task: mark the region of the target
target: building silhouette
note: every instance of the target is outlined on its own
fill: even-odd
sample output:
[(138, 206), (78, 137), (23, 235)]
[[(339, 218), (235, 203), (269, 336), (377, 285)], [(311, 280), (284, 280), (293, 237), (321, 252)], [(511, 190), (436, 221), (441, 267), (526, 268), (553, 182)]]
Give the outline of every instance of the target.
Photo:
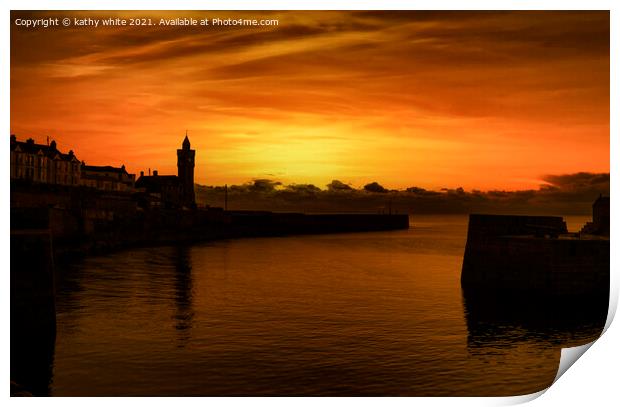
[(601, 193), (592, 206), (592, 222), (587, 222), (580, 232), (582, 234), (589, 234), (606, 236), (610, 236), (610, 197), (605, 197)]
[(23, 180), (34, 183), (73, 186), (83, 186), (108, 191), (134, 192), (135, 174), (129, 174), (126, 170), (124, 164), (121, 168), (110, 166), (90, 166), (79, 160), (71, 149), (67, 154), (60, 152), (54, 140), (47, 144), (38, 144), (31, 138), (25, 141), (18, 141), (15, 135), (11, 135), (10, 148), (11, 180)]
[(136, 188), (142, 190), (148, 194), (149, 199), (143, 201), (144, 204), (150, 206), (160, 206), (166, 208), (195, 208), (194, 176), (195, 158), (195, 150), (191, 150), (191, 145), (187, 133), (182, 143), (182, 148), (177, 150), (177, 175), (159, 175), (158, 171), (154, 170), (152, 175), (146, 175), (141, 170), (140, 177), (135, 184)]
[(37, 183), (77, 186), (81, 184), (81, 163), (71, 149), (67, 154), (61, 152), (57, 148), (56, 142), (52, 140), (50, 144), (36, 144), (34, 140), (30, 138), (24, 142), (17, 140), (15, 135), (11, 135), (10, 144), (10, 176), (11, 180), (25, 180)]
[(180, 186), (181, 202), (182, 206), (191, 207), (195, 206), (194, 178), (195, 156), (195, 150), (190, 149), (190, 142), (186, 132), (185, 138), (182, 144), (182, 149), (177, 149), (177, 161), (178, 175)]
[(135, 184), (135, 174), (129, 174), (126, 170), (125, 166), (123, 164), (120, 168), (111, 166), (93, 166), (82, 163), (81, 170), (81, 185), (107, 191), (133, 192)]

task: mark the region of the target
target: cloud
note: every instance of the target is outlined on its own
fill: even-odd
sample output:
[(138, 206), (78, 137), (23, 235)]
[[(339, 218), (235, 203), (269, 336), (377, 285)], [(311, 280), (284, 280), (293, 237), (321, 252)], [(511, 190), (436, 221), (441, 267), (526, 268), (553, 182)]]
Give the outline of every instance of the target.
[(389, 191), (386, 189), (378, 183), (376, 182), (371, 182), (373, 183), (366, 184), (363, 189), (368, 192), (377, 193), (386, 193)]
[(609, 172), (609, 12), (525, 11), (521, 12), (333, 11), (320, 12), (300, 11), (78, 11), (12, 11), (11, 18), (39, 18), (49, 16), (148, 18), (278, 18), (280, 25), (267, 27), (137, 27), (25, 29), (11, 24), (11, 131), (20, 137), (41, 139), (54, 134), (91, 164), (127, 165), (135, 173), (148, 167), (175, 170), (174, 151), (187, 128), (198, 150), (196, 179), (202, 183), (237, 183), (267, 173), (286, 174), (287, 181), (324, 186), (334, 174), (359, 186), (374, 179), (402, 188), (412, 185), (436, 191), (448, 180), (467, 189), (520, 189), (538, 186), (541, 173)]
[(332, 192), (344, 192), (353, 191), (354, 189), (348, 184), (341, 182), (343, 181), (337, 180), (333, 180), (328, 184), (326, 185), (327, 189), (327, 191)]
[[(294, 184), (276, 188), (282, 184), (273, 180), (256, 180), (243, 186), (234, 186), (230, 188), (228, 203), (230, 209), (303, 211), (313, 212), (385, 211), (391, 209), (403, 213), (473, 213), (538, 214), (557, 215), (590, 214), (592, 204), (599, 194), (609, 195), (609, 173), (584, 173), (549, 175), (543, 177), (550, 183), (542, 185), (539, 189), (512, 191), (496, 190), (485, 192), (475, 190), (467, 191), (463, 188), (443, 188), (437, 192), (418, 187), (410, 187), (404, 190), (388, 190), (373, 182), (362, 189), (355, 189), (335, 179), (323, 190), (313, 185)], [(197, 186), (197, 199), (200, 203), (215, 206), (221, 206), (223, 201), (223, 191), (222, 187)], [(256, 188), (257, 183), (262, 186)]]
[(544, 181), (548, 182), (550, 187), (560, 190), (571, 191), (578, 191), (601, 190), (599, 189), (609, 190), (610, 186), (610, 173), (600, 173), (596, 174), (583, 172), (573, 174), (553, 175), (547, 175), (543, 177)]
[(312, 184), (292, 184), (286, 186), (284, 192), (290, 192), (291, 194), (295, 194), (303, 196), (315, 195), (321, 192), (320, 188)]

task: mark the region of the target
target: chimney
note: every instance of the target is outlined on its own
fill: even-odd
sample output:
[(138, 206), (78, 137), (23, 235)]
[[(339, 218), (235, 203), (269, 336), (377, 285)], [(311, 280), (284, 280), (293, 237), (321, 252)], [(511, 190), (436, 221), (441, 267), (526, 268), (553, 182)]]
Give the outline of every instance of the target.
[(158, 171), (157, 170), (153, 170), (153, 176), (158, 176)]
[(140, 177), (144, 177), (144, 171), (140, 171)]
[(55, 140), (52, 140), (50, 144), (51, 149), (56, 150), (57, 145)]
[(34, 144), (34, 139), (30, 138), (28, 140), (27, 138), (27, 143), (30, 144)]

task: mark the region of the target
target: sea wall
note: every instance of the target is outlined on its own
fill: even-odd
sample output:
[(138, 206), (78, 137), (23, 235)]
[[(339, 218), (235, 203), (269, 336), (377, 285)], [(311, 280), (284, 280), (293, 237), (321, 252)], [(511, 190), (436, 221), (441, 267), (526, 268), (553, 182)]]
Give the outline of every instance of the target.
[(10, 198), (11, 208), (52, 207), (71, 210), (93, 209), (113, 211), (119, 213), (132, 213), (136, 212), (138, 208), (137, 201), (133, 199), (131, 194), (121, 192), (107, 191), (100, 191), (92, 188), (45, 184), (33, 184), (12, 180), (11, 183), (11, 193)]
[(468, 241), (479, 241), (483, 239), (499, 236), (520, 235), (534, 235), (543, 236), (546, 234), (554, 234), (567, 233), (567, 227), (562, 217), (548, 216), (520, 216), (500, 215), (472, 214), (469, 216), (468, 237)]
[(186, 241), (195, 241), (228, 238), (271, 236), (280, 236), (298, 234), (335, 233), (401, 229), (408, 229), (408, 215), (389, 215), (347, 214), (319, 215), (265, 212), (229, 212), (216, 209), (198, 209), (185, 211), (173, 210), (154, 210), (139, 212), (131, 216), (120, 216), (114, 213), (111, 219), (96, 219), (86, 216), (84, 222), (88, 226), (85, 242), (91, 242), (97, 248), (111, 248), (129, 245), (168, 244)]
[(43, 395), (47, 393), (50, 378), (56, 330), (54, 287), (54, 274), (51, 233), (47, 229), (23, 229), (21, 230), (11, 230), (10, 241), (10, 293), (11, 297), (10, 320), (11, 359), (10, 363), (11, 379), (35, 395)]
[(91, 208), (75, 208), (40, 207), (36, 208), (11, 208), (11, 228), (48, 228), (54, 243), (54, 251), (56, 255), (69, 257), (75, 254), (97, 253), (117, 249), (135, 246), (154, 245), (227, 238), (354, 232), (405, 229), (409, 227), (408, 215), (368, 214), (314, 214), (241, 211), (226, 211), (216, 208), (208, 208), (192, 210), (171, 210), (163, 209), (139, 210), (130, 212)]
[(540, 295), (552, 297), (597, 296), (607, 298), (609, 291), (610, 248), (608, 239), (583, 239), (573, 236), (559, 234), (567, 231), (562, 218), (551, 217), (471, 215), (461, 275), (461, 283), (464, 290), (483, 294), (496, 293), (515, 293), (530, 296)]

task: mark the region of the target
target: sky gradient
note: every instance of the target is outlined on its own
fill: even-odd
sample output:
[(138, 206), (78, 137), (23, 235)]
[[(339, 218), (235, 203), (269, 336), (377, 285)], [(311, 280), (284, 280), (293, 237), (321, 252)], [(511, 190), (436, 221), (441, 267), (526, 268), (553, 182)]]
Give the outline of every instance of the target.
[(106, 12), (12, 12), (11, 19), (52, 17), (151, 17), (156, 24), (160, 18), (278, 18), (278, 27), (65, 27), (29, 29), (11, 25), (11, 131), (20, 139), (31, 137), (43, 143), (47, 136), (57, 140), (60, 150), (73, 149), (81, 160), (93, 165), (126, 165), (130, 172), (157, 168), (161, 174), (176, 174), (176, 153), (187, 130), (197, 154), (196, 183), (211, 185), (241, 183), (254, 178), (272, 178), (287, 183), (313, 183), (322, 188), (335, 178), (358, 187), (374, 180), (390, 188), (410, 187), (518, 190), (540, 186), (549, 174), (609, 171), (609, 12)]

